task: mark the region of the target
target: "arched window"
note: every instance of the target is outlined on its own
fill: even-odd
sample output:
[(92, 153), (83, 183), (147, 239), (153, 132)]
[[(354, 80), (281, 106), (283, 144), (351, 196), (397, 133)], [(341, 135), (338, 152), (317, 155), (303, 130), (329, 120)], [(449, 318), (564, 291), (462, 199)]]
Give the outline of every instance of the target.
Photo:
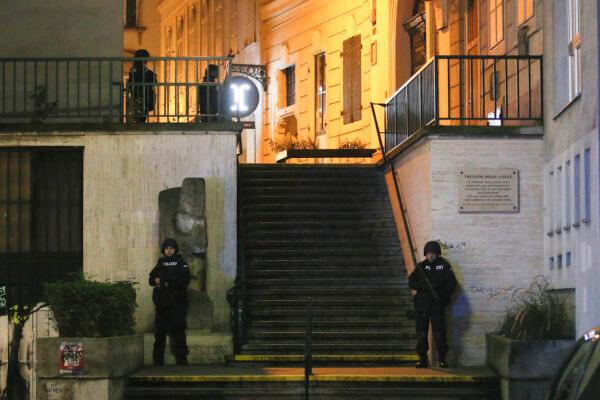
[(185, 32), (184, 27), (185, 29), (184, 19), (183, 17), (179, 17), (177, 24), (177, 54), (175, 54), (179, 57), (185, 56), (184, 37)]
[(425, 6), (423, 0), (416, 0), (414, 8), (413, 15), (409, 20), (404, 23), (405, 30), (409, 33), (411, 50), (411, 72), (413, 74), (425, 64), (426, 60), (426, 39)]
[(197, 8), (195, 4), (190, 7), (188, 22), (188, 56), (198, 56), (198, 49), (197, 42), (198, 44), (197, 26), (198, 22), (197, 13)]
[(201, 0), (200, 17), (201, 21), (200, 32), (200, 40), (201, 46), (200, 50), (202, 56), (208, 56), (209, 54), (210, 33), (209, 30), (209, 9), (208, 0)]

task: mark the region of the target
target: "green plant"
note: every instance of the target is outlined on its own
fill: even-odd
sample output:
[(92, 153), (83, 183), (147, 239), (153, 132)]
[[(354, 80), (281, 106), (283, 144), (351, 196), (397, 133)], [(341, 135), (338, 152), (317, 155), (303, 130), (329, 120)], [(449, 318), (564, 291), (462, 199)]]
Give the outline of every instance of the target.
[(525, 290), (516, 290), (513, 294), (512, 303), (503, 320), (499, 333), (510, 339), (523, 340), (545, 340), (570, 339), (574, 337), (574, 325), (569, 315), (566, 299), (561, 299), (559, 295), (553, 291), (551, 285), (545, 276), (537, 276), (533, 281), (529, 289)]
[(352, 140), (346, 139), (341, 143), (340, 142), (339, 148), (342, 149), (362, 149), (366, 147), (366, 145), (358, 138)]
[(318, 148), (316, 140), (305, 139), (292, 136), (286, 136), (284, 137), (279, 137), (274, 140), (270, 139), (269, 143), (271, 150), (275, 152), (280, 152), (285, 150), (294, 149), (314, 149)]
[(83, 274), (78, 274), (67, 280), (45, 285), (45, 298), (53, 313), (52, 321), (62, 337), (108, 337), (132, 334), (134, 330), (134, 312), (137, 306), (134, 283), (129, 281), (105, 282), (99, 282), (87, 279)]

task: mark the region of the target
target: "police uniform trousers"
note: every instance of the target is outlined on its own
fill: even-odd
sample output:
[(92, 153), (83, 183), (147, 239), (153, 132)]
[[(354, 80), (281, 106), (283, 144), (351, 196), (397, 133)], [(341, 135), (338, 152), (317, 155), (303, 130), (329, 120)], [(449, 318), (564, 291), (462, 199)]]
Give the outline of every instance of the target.
[(156, 307), (155, 324), (155, 338), (153, 352), (153, 359), (155, 363), (160, 364), (164, 363), (164, 355), (166, 344), (166, 339), (167, 333), (171, 338), (171, 343), (173, 352), (178, 363), (185, 359), (189, 353), (186, 337), (185, 330), (187, 326), (186, 321), (187, 304), (177, 301), (167, 308)]
[(438, 352), (442, 358), (446, 356), (448, 350), (446, 334), (445, 317), (445, 305), (435, 300), (430, 293), (417, 293), (414, 298), (416, 327), (417, 340), (416, 351), (421, 356), (426, 355), (429, 349), (428, 339), (429, 325), (431, 320), (433, 336)]

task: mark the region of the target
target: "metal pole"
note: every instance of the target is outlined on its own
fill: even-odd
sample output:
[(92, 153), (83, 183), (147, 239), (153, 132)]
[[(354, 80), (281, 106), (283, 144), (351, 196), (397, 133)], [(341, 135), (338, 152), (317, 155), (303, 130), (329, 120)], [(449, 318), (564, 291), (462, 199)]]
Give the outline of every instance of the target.
[(312, 374), (312, 345), (311, 341), (312, 331), (312, 307), (311, 298), (307, 296), (307, 310), (306, 321), (305, 354), (305, 393), (304, 400), (310, 400), (310, 377)]

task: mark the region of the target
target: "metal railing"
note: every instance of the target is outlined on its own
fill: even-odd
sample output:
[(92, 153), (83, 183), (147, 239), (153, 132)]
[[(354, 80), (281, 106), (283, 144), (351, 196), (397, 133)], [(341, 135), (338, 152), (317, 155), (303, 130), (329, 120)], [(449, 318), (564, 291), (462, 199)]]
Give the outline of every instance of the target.
[(374, 103), (385, 109), (384, 136), (385, 151), (388, 152), (423, 127), (439, 125), (530, 125), (541, 124), (543, 119), (543, 73), (542, 56), (447, 56), (443, 55), (434, 57), (426, 64), (384, 103)]
[(312, 374), (312, 302), (310, 297), (307, 297), (306, 323), (305, 336), (304, 363), (304, 387), (305, 391), (304, 396), (304, 400), (310, 400), (310, 377)]
[(224, 83), (231, 74), (232, 57), (162, 57), (134, 58), (105, 57), (101, 58), (0, 58), (0, 123), (60, 122), (106, 122), (113, 123), (134, 122), (138, 123), (149, 122), (159, 123), (178, 122), (187, 123), (219, 120), (226, 117), (223, 87)]

